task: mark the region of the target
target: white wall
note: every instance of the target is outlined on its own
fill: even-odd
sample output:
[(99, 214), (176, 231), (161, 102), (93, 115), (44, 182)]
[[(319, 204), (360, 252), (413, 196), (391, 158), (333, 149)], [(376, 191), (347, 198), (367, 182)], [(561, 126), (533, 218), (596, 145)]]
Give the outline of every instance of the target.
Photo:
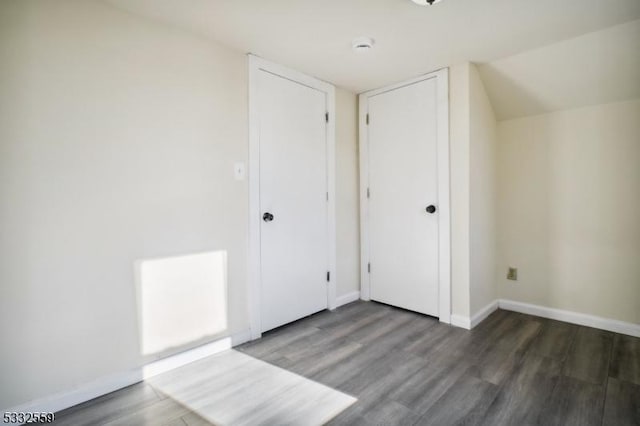
[[(498, 260), (497, 274), (501, 297), (514, 300), (640, 324), (640, 100), (604, 104), (500, 122), (498, 126), (499, 142), (498, 160), (499, 180), (498, 217), (499, 221)], [(509, 281), (505, 278), (507, 266), (519, 267), (518, 281)]]
[(497, 139), (496, 120), (492, 107), (475, 64), (470, 64), (469, 85), (470, 119), (469, 130), (469, 221), (470, 279), (470, 313), (471, 317), (497, 298), (497, 287), (495, 277), (496, 253), (496, 169)]
[[(0, 408), (7, 408), (136, 368), (145, 362), (141, 354), (134, 270), (138, 260), (221, 250), (227, 251), (228, 319), (224, 336), (248, 329), (247, 284), (247, 182), (233, 180), (233, 162), (247, 160), (247, 63), (245, 55), (182, 31), (129, 14), (104, 3), (74, 0), (38, 1), (0, 2), (0, 337)], [(357, 288), (357, 241), (357, 228), (347, 233), (358, 213), (357, 200), (346, 202), (357, 190), (357, 166), (355, 158), (355, 96), (338, 90), (338, 213), (339, 295)]]
[(464, 63), (450, 67), (450, 150), (452, 245), (452, 314), (460, 318), (469, 319), (482, 308), (496, 299), (495, 270), (495, 190), (496, 120), (490, 103), (475, 65), (471, 63)]
[(451, 256), (452, 314), (464, 317), (469, 317), (470, 307), (470, 261), (469, 204), (470, 200), (469, 175), (470, 149), (469, 144), (470, 132), (469, 71), (470, 63), (464, 63), (450, 67), (449, 81), (450, 135), (450, 166), (451, 230)]
[[(451, 168), (452, 216), (452, 310), (461, 319), (470, 318), (498, 298), (507, 299), (635, 323), (640, 323), (640, 192), (640, 109), (639, 100), (593, 106), (498, 122), (476, 66), (466, 63), (451, 67)], [(517, 282), (506, 280), (507, 266), (518, 267), (519, 278)]]
[(479, 69), (498, 119), (503, 120), (592, 105), (637, 99), (640, 95), (640, 20), (635, 20), (524, 52), (481, 65)]
[(359, 203), (358, 140), (357, 130), (358, 126), (357, 95), (344, 89), (336, 88), (336, 114), (338, 118), (336, 122), (336, 194), (337, 198), (336, 209), (337, 279), (337, 297), (360, 291)]
[(98, 2), (72, 1), (2, 2), (0, 29), (0, 195), (0, 283), (0, 322), (3, 349), (0, 353), (0, 407), (4, 408), (64, 390), (110, 374), (125, 371), (141, 364), (133, 265), (139, 259), (174, 256), (214, 250), (228, 251), (228, 328), (222, 335), (246, 329), (247, 184), (233, 180), (233, 162), (247, 158), (247, 68), (245, 56), (179, 31), (161, 27)]

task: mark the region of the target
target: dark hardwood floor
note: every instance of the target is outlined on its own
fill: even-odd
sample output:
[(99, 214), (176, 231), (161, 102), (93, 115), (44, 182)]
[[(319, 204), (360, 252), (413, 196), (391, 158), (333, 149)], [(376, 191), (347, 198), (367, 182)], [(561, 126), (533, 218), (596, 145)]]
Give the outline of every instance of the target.
[[(373, 302), (356, 302), (331, 312), (325, 311), (263, 335), (262, 339), (239, 346), (236, 350), (356, 397), (358, 401), (328, 423), (334, 425), (564, 425), (640, 425), (640, 339), (618, 334), (502, 310), (498, 310), (471, 332), (441, 324), (435, 319)], [(199, 415), (172, 401), (148, 384), (142, 383), (58, 413), (59, 424), (103, 424), (127, 416), (128, 424), (208, 425)]]

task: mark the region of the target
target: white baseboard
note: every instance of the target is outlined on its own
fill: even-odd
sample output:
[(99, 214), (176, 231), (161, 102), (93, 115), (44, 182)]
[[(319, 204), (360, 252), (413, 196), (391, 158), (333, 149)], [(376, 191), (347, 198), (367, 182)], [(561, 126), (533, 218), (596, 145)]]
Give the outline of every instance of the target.
[(595, 328), (636, 337), (640, 337), (640, 324), (636, 324), (592, 315), (526, 303), (503, 299), (498, 299), (487, 305), (470, 318), (462, 315), (451, 315), (451, 325), (469, 330), (475, 327), (479, 324), (498, 308), (502, 309), (536, 316)]
[(495, 300), (490, 303), (481, 309), (474, 315), (472, 316), (470, 325), (472, 330), (475, 327), (479, 324), (491, 314), (499, 308), (499, 300)]
[(3, 410), (3, 412), (57, 412), (62, 410), (137, 383), (145, 379), (179, 367), (241, 344), (250, 340), (250, 331), (247, 330), (233, 335), (148, 364), (140, 368), (107, 376), (91, 382), (81, 385), (74, 389), (58, 393)]
[(137, 383), (143, 380), (143, 372), (141, 368), (137, 368), (129, 371), (113, 374), (88, 383), (83, 384), (71, 390), (61, 392), (34, 400), (14, 407), (1, 410), (4, 412), (57, 412), (70, 407)]
[(336, 298), (336, 307), (339, 307), (356, 301), (360, 299), (360, 293), (359, 291), (356, 291), (343, 295)]
[(143, 372), (143, 378), (146, 379), (180, 367), (195, 361), (202, 359), (206, 357), (223, 351), (246, 342), (250, 340), (250, 331), (247, 330), (228, 337), (222, 338), (215, 341), (159, 360), (146, 365), (142, 368)]
[(450, 318), (450, 324), (453, 326), (466, 329), (469, 330), (471, 327), (471, 321), (469, 317), (461, 315), (453, 314), (452, 314)]
[(513, 311), (566, 322), (600, 329), (628, 335), (636, 337), (640, 337), (640, 324), (631, 323), (570, 311), (536, 305), (509, 300), (499, 299), (499, 306), (501, 309)]
[(498, 300), (495, 300), (490, 303), (481, 309), (475, 314), (470, 318), (466, 316), (453, 314), (451, 316), (451, 325), (469, 330), (474, 328), (479, 324), (498, 308)]

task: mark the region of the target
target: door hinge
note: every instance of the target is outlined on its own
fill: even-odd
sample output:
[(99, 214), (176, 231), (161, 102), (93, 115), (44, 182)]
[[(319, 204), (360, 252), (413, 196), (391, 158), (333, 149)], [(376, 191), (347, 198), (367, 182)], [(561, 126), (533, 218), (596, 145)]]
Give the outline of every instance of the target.
[(368, 112), (366, 115), (366, 124), (369, 125), (370, 119)]
[(370, 189), (368, 186), (366, 194), (367, 198), (370, 198)]
[(329, 121), (329, 114), (327, 111), (325, 114), (325, 122), (328, 123)]
[(368, 267), (367, 270), (368, 268), (368, 273), (372, 272), (371, 271), (371, 265), (372, 264), (368, 263)]
[(330, 193), (326, 192), (326, 200), (329, 201), (329, 194)]
[(327, 271), (326, 278), (327, 282), (330, 282), (330, 271)]

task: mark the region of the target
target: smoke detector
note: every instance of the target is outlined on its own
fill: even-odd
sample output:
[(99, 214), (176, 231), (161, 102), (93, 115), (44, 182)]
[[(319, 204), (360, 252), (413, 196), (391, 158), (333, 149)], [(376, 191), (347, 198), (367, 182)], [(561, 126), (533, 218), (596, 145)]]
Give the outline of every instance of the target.
[(412, 0), (415, 4), (422, 5), (420, 6), (432, 5), (441, 1), (442, 0)]
[(372, 48), (374, 44), (374, 40), (369, 37), (358, 37), (352, 40), (352, 48), (356, 53), (360, 53), (368, 51)]

